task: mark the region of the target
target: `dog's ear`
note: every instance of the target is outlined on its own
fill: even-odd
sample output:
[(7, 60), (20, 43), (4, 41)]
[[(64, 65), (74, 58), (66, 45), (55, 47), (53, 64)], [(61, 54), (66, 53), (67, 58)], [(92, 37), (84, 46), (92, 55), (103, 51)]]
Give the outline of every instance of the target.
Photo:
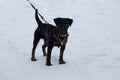
[(55, 18), (54, 21), (56, 25), (59, 25), (60, 19), (61, 18)]
[(69, 26), (71, 26), (73, 22), (73, 19), (67, 18), (67, 19)]

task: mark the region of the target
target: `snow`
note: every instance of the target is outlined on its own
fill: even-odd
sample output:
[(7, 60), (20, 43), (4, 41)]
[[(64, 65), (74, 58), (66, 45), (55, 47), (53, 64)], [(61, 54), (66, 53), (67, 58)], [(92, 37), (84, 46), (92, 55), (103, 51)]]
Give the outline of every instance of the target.
[(120, 80), (120, 35), (120, 21), (120, 0), (64, 0), (31, 0), (32, 3), (38, 8), (40, 13), (44, 16), (46, 20), (52, 24), (54, 24), (53, 19), (57, 17), (68, 17), (73, 19), (74, 21), (72, 25), (69, 29), (69, 34), (70, 34), (68, 43), (65, 51), (64, 58), (67, 63), (63, 65), (58, 65), (59, 50), (58, 48), (54, 48), (52, 52), (52, 64), (54, 65), (49, 67), (45, 66), (45, 64), (46, 58), (42, 56), (42, 53), (41, 46), (43, 43), (42, 39), (38, 46), (36, 53), (37, 61), (35, 62), (30, 61), (31, 55), (32, 44), (33, 38), (33, 34), (37, 26), (37, 25), (34, 18), (34, 11), (26, 0), (0, 0), (0, 11), (1, 9), (0, 16), (0, 71), (0, 80)]

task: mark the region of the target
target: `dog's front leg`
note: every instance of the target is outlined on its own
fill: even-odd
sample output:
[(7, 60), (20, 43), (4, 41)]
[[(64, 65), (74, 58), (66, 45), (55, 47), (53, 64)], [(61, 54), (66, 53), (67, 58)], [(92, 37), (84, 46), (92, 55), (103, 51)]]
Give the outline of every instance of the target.
[(46, 62), (46, 66), (51, 66), (52, 65), (51, 62), (51, 54), (53, 47), (54, 46), (48, 46), (47, 55)]
[(63, 59), (63, 54), (65, 49), (65, 45), (62, 45), (60, 50), (59, 63), (60, 64), (65, 64), (65, 61)]

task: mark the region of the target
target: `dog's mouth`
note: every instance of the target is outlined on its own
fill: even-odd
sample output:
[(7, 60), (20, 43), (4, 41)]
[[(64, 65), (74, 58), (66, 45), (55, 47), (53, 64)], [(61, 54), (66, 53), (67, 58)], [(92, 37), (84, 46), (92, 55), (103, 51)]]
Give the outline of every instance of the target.
[(61, 29), (60, 30), (58, 26), (56, 29), (57, 34), (62, 38), (64, 38), (68, 36), (70, 35), (68, 34), (67, 31)]
[(67, 34), (60, 34), (59, 33), (60, 37), (65, 37), (69, 36), (68, 32)]

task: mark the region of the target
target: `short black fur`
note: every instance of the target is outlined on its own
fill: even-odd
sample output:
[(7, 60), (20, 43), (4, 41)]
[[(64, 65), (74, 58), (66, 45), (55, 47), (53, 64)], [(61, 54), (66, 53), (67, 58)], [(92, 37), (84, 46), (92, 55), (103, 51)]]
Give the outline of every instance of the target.
[[(60, 47), (60, 53), (59, 60), (59, 64), (64, 64), (65, 62), (63, 59), (63, 53), (65, 49), (66, 44), (67, 42), (68, 34), (67, 29), (68, 31), (69, 25), (70, 27), (73, 21), (72, 19), (66, 18), (55, 18), (54, 21), (56, 25), (56, 26), (50, 24), (44, 23), (42, 23), (38, 16), (38, 11), (36, 8), (35, 13), (35, 18), (38, 25), (38, 26), (34, 33), (34, 38), (32, 51), (32, 55), (31, 59), (32, 61), (36, 61), (35, 54), (35, 50), (40, 39), (43, 39), (44, 41), (44, 43), (42, 47), (44, 57), (45, 56), (47, 56), (46, 60), (46, 64), (47, 66), (51, 66), (52, 65), (51, 62), (51, 52), (54, 46)], [(47, 49), (47, 53), (46, 51), (46, 47), (48, 47)]]

